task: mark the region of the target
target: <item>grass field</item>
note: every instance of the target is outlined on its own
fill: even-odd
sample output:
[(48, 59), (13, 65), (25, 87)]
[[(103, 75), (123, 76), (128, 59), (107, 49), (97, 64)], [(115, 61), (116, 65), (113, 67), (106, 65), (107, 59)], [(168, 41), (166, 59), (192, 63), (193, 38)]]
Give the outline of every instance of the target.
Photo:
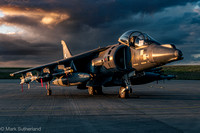
[(164, 66), (163, 69), (165, 74), (177, 75), (177, 78), (175, 79), (182, 80), (200, 80), (200, 65), (184, 65), (186, 66), (181, 65), (179, 66)]
[[(176, 75), (177, 75), (177, 79), (184, 80), (200, 80), (200, 65), (184, 65), (186, 66), (181, 65), (179, 66), (164, 66), (163, 69), (165, 74)], [(22, 75), (19, 75), (15, 77), (10, 77), (9, 74), (13, 72), (19, 71), (27, 68), (0, 68), (0, 79), (16, 79), (20, 77)]]

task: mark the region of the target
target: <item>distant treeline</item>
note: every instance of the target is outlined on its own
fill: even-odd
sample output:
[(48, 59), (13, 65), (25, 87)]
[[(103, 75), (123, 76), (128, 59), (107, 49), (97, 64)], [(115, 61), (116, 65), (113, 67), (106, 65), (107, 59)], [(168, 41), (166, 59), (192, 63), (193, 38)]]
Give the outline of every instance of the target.
[(0, 79), (16, 79), (20, 78), (21, 75), (18, 75), (14, 77), (10, 77), (10, 73), (17, 72), (15, 71), (20, 71), (28, 68), (0, 68)]
[[(182, 80), (200, 80), (200, 65), (174, 65), (172, 66), (163, 66), (164, 74), (177, 75), (177, 78), (175, 79)], [(26, 68), (0, 68), (0, 79), (16, 79), (20, 77), (21, 75), (16, 76), (14, 77), (10, 77), (9, 73), (10, 74), (11, 73), (25, 69), (28, 69)]]

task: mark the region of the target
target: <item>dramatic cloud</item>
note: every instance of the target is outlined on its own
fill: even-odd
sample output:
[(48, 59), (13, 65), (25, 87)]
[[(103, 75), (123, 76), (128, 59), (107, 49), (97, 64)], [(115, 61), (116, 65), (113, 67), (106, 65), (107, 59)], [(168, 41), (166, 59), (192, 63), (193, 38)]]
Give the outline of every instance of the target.
[(46, 11), (42, 9), (38, 8), (21, 8), (18, 6), (15, 7), (11, 6), (3, 6), (2, 8), (1, 6), (1, 11), (7, 16), (9, 16), (5, 18), (5, 20), (6, 22), (11, 23), (15, 20), (17, 21), (15, 22), (20, 22), (20, 20), (25, 20), (25, 23), (22, 24), (28, 24), (26, 20), (26, 18), (32, 18), (32, 20), (38, 21), (43, 24), (46, 25), (54, 25), (59, 23), (69, 18), (70, 17), (66, 14), (58, 12), (54, 12)]
[(150, 1), (142, 0), (138, 1), (134, 0), (108, 0), (104, 1), (100, 0), (75, 0), (71, 1), (67, 0), (0, 0), (0, 67), (5, 66), (33, 66), (42, 64), (62, 58), (62, 49), (60, 44), (60, 40), (65, 40), (72, 51), (75, 54), (95, 48), (117, 43), (118, 37), (126, 31), (132, 29), (138, 30), (146, 32), (158, 40), (162, 43), (174, 43), (183, 51), (185, 59), (179, 63), (184, 64), (200, 64), (200, 15), (200, 2), (197, 0), (175, 0), (177, 1), (159, 0)]

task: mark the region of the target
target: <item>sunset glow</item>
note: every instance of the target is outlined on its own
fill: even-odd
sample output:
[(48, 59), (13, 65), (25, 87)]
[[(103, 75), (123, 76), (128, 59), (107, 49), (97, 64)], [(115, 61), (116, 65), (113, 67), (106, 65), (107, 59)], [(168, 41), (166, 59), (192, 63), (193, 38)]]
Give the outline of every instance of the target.
[(48, 12), (42, 9), (36, 8), (23, 8), (15, 7), (5, 6), (0, 8), (1, 12), (0, 13), (0, 17), (1, 17), (5, 18), (3, 17), (14, 16), (24, 16), (30, 18), (31, 18), (38, 21), (42, 24), (49, 25), (54, 25), (59, 23), (69, 18), (69, 15), (65, 14), (67, 13), (52, 12)]
[(20, 29), (16, 27), (12, 26), (5, 25), (1, 25), (0, 28), (0, 33), (3, 34), (13, 35), (20, 32)]
[(199, 0), (194, 0), (190, 1), (186, 0), (176, 1), (165, 1), (156, 0), (149, 2), (145, 0), (136, 1), (110, 0), (106, 1), (96, 0), (98, 1), (90, 0), (85, 1), (53, 0), (0, 0), (0, 64), (4, 64), (4, 66), (24, 66), (28, 62), (33, 66), (51, 62), (62, 58), (62, 52), (60, 40), (66, 41), (73, 54), (77, 54), (100, 47), (118, 43), (118, 39), (121, 35), (124, 32), (132, 29), (142, 31), (151, 35), (161, 43), (166, 44), (171, 43), (176, 45), (184, 54), (184, 60), (177, 63), (184, 64), (200, 64), (200, 38), (200, 4)]

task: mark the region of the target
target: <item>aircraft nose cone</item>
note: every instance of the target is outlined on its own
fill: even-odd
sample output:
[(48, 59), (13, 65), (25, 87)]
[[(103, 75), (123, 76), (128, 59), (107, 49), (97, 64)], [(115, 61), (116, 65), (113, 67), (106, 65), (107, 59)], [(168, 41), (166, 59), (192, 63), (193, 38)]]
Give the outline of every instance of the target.
[(176, 49), (178, 50), (175, 50), (174, 54), (177, 58), (178, 56), (178, 59), (182, 59), (183, 57), (182, 58), (183, 54), (180, 50)]
[(152, 62), (154, 62), (160, 64), (165, 64), (170, 62), (179, 60), (183, 59), (182, 55), (183, 55), (181, 51), (179, 49), (173, 48), (169, 47), (171, 48), (161, 46), (157, 46), (153, 48), (152, 53)]

